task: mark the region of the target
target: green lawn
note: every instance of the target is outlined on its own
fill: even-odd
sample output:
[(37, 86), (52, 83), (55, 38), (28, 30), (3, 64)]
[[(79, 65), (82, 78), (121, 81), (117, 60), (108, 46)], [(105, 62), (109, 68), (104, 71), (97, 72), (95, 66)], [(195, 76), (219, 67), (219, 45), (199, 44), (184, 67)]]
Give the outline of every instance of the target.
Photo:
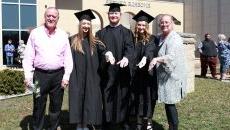
[[(230, 130), (230, 83), (224, 83), (216, 80), (196, 78), (195, 83), (195, 92), (191, 93), (179, 104), (177, 104), (179, 115), (180, 122), (179, 126), (179, 130)], [(15, 98), (7, 100), (0, 101), (0, 130), (28, 130), (31, 122), (32, 104), (32, 96), (24, 96), (26, 97)], [(155, 129), (160, 130), (167, 129), (167, 122), (163, 104), (157, 104), (154, 115)], [(61, 119), (61, 124), (62, 130), (71, 130), (72, 127), (68, 124), (68, 104), (67, 93), (66, 91), (63, 105), (63, 109)]]

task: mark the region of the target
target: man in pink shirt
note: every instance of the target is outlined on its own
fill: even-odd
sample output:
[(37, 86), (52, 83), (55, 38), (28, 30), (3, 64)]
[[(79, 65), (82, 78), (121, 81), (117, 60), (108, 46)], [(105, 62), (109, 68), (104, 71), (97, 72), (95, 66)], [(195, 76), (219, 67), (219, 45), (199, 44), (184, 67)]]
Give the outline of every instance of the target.
[(68, 36), (65, 32), (56, 27), (59, 17), (59, 13), (57, 9), (53, 7), (50, 7), (46, 9), (44, 16), (45, 20), (44, 25), (38, 27), (32, 30), (28, 40), (25, 52), (25, 56), (23, 60), (23, 66), (25, 77), (25, 85), (30, 87), (33, 82), (36, 88), (40, 89), (40, 92), (36, 91), (33, 95), (34, 100), (33, 117), (33, 130), (40, 130), (43, 128), (45, 112), (47, 98), (48, 94), (50, 99), (49, 110), (49, 118), (50, 116), (49, 125), (49, 130), (56, 130), (59, 124), (59, 118), (61, 110), (63, 98), (64, 90), (69, 84), (69, 77), (72, 71), (73, 64), (71, 51)]

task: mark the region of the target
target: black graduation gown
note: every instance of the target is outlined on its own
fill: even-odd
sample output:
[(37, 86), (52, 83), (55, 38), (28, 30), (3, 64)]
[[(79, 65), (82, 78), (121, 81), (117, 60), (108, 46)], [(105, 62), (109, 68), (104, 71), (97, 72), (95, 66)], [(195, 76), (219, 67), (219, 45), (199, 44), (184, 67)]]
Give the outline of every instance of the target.
[(128, 104), (129, 100), (129, 93), (128, 93), (130, 85), (131, 78), (130, 73), (130, 67), (132, 63), (132, 60), (134, 48), (132, 32), (128, 29), (121, 25), (120, 25), (116, 27), (107, 26), (101, 30), (100, 30), (96, 33), (96, 37), (98, 37), (106, 46), (108, 50), (112, 52), (115, 58), (116, 62), (121, 60), (124, 57), (128, 58), (129, 62), (129, 66), (128, 66), (124, 68), (120, 68), (119, 65), (111, 65), (105, 62), (106, 61), (102, 62), (101, 67), (101, 72), (100, 72), (102, 80), (101, 79), (101, 83), (103, 98), (103, 104), (105, 121), (108, 122), (115, 123), (119, 123), (125, 121), (126, 117)]
[(97, 44), (94, 52), (92, 56), (91, 53), (88, 39), (84, 39), (82, 44), (84, 52), (84, 54), (83, 54), (72, 49), (73, 61), (74, 65), (73, 66), (73, 70), (70, 77), (69, 96), (69, 105), (70, 123), (74, 123), (93, 124), (97, 125), (101, 124), (102, 120), (102, 99), (100, 87), (100, 78), (98, 73), (99, 61), (101, 55), (104, 54), (105, 49), (102, 45)]
[[(155, 45), (155, 40), (156, 42), (155, 36), (151, 35), (149, 42), (144, 45), (141, 40), (135, 44), (134, 58), (133, 77), (132, 82), (131, 97), (131, 113), (129, 114), (134, 115), (132, 114), (139, 116), (147, 117), (151, 118), (153, 114), (154, 107), (157, 97), (157, 86), (156, 75), (155, 73), (149, 74), (148, 69), (149, 64), (150, 60), (154, 57)], [(144, 55), (145, 56), (147, 57), (147, 61), (146, 65), (142, 68), (140, 68), (136, 65), (140, 62)]]

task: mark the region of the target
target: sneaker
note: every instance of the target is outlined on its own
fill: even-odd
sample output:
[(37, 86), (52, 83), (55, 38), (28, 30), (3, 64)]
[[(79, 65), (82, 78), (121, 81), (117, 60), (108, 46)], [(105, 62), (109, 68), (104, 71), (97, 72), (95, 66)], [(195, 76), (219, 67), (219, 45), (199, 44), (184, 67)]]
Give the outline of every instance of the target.
[(229, 80), (223, 79), (222, 78), (221, 82), (230, 82)]
[(152, 123), (148, 123), (147, 128), (147, 130), (153, 130)]

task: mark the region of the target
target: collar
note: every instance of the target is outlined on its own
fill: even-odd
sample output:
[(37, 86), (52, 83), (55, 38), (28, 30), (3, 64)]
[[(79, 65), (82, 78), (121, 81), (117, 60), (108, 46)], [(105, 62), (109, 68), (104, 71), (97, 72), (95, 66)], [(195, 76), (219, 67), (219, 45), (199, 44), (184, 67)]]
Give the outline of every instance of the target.
[(120, 23), (119, 23), (115, 25), (111, 25), (110, 23), (110, 27), (116, 27), (120, 25)]
[(48, 37), (50, 37), (56, 33), (57, 27), (55, 27), (54, 31), (50, 32), (49, 32), (48, 28), (44, 25), (44, 29), (46, 34), (47, 34)]

